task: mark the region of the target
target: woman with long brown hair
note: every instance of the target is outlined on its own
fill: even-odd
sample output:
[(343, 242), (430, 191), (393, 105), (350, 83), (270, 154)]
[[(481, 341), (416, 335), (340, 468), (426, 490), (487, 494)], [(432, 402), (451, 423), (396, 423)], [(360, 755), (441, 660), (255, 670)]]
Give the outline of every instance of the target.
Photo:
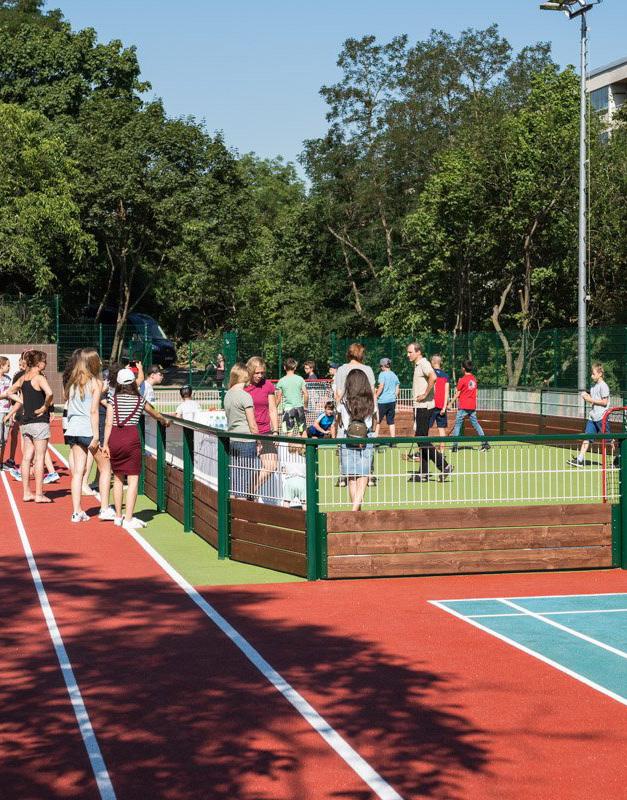
[[(277, 435), (279, 431), (279, 424), (274, 385), (266, 376), (266, 362), (260, 357), (251, 357), (246, 364), (249, 378), (249, 382), (245, 390), (253, 399), (254, 414), (259, 434), (266, 435)], [(258, 443), (257, 448), (258, 455), (261, 462), (261, 469), (257, 474), (250, 493), (260, 499), (263, 486), (273, 473), (276, 473), (278, 466), (277, 448), (274, 442), (263, 441)]]
[[(337, 406), (338, 429), (338, 438), (354, 438), (362, 440), (371, 434), (375, 421), (375, 405), (371, 384), (366, 374), (361, 369), (354, 369), (348, 372), (341, 401)], [(352, 445), (340, 445), (340, 465), (342, 477), (348, 481), (348, 488), (353, 510), (359, 512), (372, 469), (374, 450), (372, 445), (360, 441)]]

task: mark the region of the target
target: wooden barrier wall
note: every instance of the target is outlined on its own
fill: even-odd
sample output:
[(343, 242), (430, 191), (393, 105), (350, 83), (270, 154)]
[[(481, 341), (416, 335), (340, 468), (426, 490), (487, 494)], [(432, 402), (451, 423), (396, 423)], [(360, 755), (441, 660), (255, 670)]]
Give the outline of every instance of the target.
[(193, 528), (196, 533), (217, 549), (218, 545), (218, 495), (217, 491), (197, 480), (194, 480), (193, 491)]
[(501, 572), (612, 567), (611, 505), (607, 504), (574, 504), (549, 506), (488, 507), (397, 511), (331, 512), (327, 514), (328, 578)]
[[(538, 434), (568, 434), (581, 433), (584, 428), (584, 419), (539, 415), (516, 412), (480, 411), (476, 414), (485, 434), (493, 436), (503, 434), (519, 435)], [(414, 432), (412, 411), (402, 410), (396, 413), (396, 436), (413, 436)], [(461, 433), (467, 435), (476, 435), (470, 421), (466, 419)], [(447, 433), (451, 435), (456, 416), (454, 412), (448, 412), (448, 424)], [(389, 435), (389, 429), (386, 423), (382, 423), (380, 433), (381, 437)], [(429, 432), (433, 435), (438, 435), (435, 427)]]
[(255, 503), (243, 500), (231, 500), (231, 559), (305, 577), (307, 573), (306, 553), (305, 514), (303, 510), (285, 508)]
[(157, 465), (156, 458), (146, 453), (144, 460), (145, 473), (144, 490), (145, 495), (151, 500), (156, 503), (157, 499), (157, 481), (156, 477), (157, 471)]

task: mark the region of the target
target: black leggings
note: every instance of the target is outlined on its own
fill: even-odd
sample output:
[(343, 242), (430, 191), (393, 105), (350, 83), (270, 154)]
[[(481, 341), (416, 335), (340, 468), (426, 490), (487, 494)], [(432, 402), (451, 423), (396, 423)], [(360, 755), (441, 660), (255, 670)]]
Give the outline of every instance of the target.
[[(428, 444), (420, 446), (421, 463), (421, 472), (424, 476), (429, 474), (429, 460), (433, 461), (440, 472), (448, 466), (446, 460), (441, 452), (435, 448), (435, 447), (430, 441)], [(426, 408), (414, 408), (415, 436), (427, 436), (429, 432), (429, 424), (433, 409)]]

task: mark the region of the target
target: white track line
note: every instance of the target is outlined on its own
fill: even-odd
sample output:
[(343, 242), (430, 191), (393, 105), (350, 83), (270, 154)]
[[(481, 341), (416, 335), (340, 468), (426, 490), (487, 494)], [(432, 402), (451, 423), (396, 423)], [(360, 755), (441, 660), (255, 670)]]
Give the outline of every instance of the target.
[[(259, 671), (284, 697), (306, 721), (343, 760), (370, 788), (382, 800), (403, 800), (402, 796), (375, 771), (354, 749), (263, 657), (226, 619), (137, 532), (129, 534), (144, 550), (189, 597), (199, 608), (231, 641)], [(50, 447), (60, 461), (67, 466), (67, 461), (55, 448)]]
[[(616, 609), (597, 609), (583, 610), (561, 611), (553, 611), (541, 612), (542, 616), (573, 615), (579, 615), (594, 614), (623, 613), (627, 612), (627, 608), (618, 608)], [(476, 619), (483, 618), (514, 617), (518, 617), (525, 616), (525, 614), (516, 612), (510, 613), (476, 614), (467, 615), (468, 618)]]
[(12, 511), (40, 604), (56, 654), (72, 706), (102, 800), (115, 800), (116, 795), (85, 705), (70, 661), (38, 569), (23, 522), (5, 473), (1, 472), (1, 477)]
[[(627, 593), (623, 592), (610, 592), (612, 593), (570, 594), (544, 595), (532, 596), (514, 596), (506, 599), (517, 600), (542, 599), (548, 598), (550, 599), (571, 598), (611, 597), (627, 597)], [(429, 602), (449, 603), (466, 602), (497, 601), (502, 599), (496, 595), (491, 597), (472, 597), (444, 599)]]
[(500, 598), (500, 602), (522, 613), (526, 616), (537, 620), (545, 624), (556, 628), (571, 635), (620, 657), (627, 658), (627, 652), (614, 647), (594, 638), (546, 617), (539, 613), (531, 611), (507, 599)]
[[(446, 601), (440, 601), (430, 600), (429, 603), (488, 634), (501, 640), (513, 647), (547, 664), (622, 704), (627, 706), (627, 697), (622, 696), (544, 655), (482, 624), (474, 619), (469, 618), (445, 605)], [(492, 600), (497, 598), (485, 598)]]

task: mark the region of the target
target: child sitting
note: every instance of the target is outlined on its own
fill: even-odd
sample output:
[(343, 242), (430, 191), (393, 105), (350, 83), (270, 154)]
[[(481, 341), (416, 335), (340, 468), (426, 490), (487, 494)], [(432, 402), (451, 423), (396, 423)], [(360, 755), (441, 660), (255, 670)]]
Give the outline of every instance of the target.
[(325, 402), (325, 409), (323, 413), (319, 415), (312, 425), (308, 426), (307, 433), (308, 437), (313, 438), (323, 438), (332, 436), (335, 419), (335, 407), (332, 401)]

